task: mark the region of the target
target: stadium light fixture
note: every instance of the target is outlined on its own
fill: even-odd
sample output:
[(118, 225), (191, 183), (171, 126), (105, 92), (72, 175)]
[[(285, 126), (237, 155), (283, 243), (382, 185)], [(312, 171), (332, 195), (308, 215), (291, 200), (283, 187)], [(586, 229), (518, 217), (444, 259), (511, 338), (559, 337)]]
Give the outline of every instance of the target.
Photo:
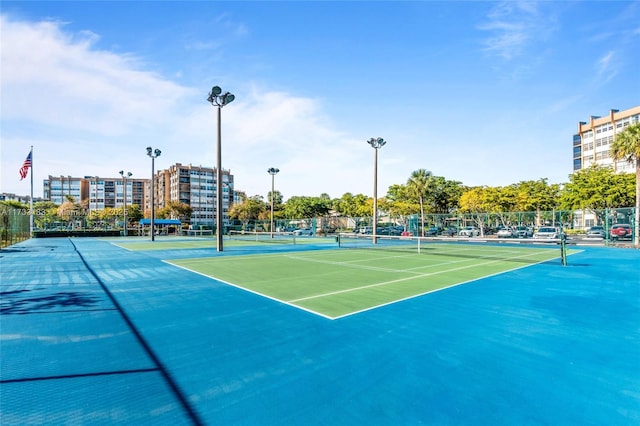
[(378, 150), (386, 144), (385, 140), (379, 137), (377, 138), (372, 138), (367, 141), (375, 151), (374, 158), (374, 175), (373, 204), (372, 239), (373, 244), (377, 244), (377, 225), (378, 219), (377, 196), (377, 170), (378, 154)]
[(124, 198), (123, 199), (123, 221), (124, 231), (123, 235), (128, 237), (127, 220), (127, 178), (132, 176), (132, 173), (130, 172), (125, 173), (122, 169), (119, 173), (121, 175), (123, 183)]
[(274, 179), (275, 175), (280, 171), (278, 170), (280, 169), (271, 167), (267, 171), (271, 176), (271, 211), (270, 236), (273, 240), (274, 233), (273, 235), (274, 225)]
[(213, 106), (217, 107), (217, 151), (216, 174), (216, 192), (217, 196), (216, 221), (217, 251), (222, 253), (223, 249), (223, 221), (222, 184), (221, 139), (221, 108), (235, 100), (235, 96), (229, 92), (222, 93), (222, 89), (218, 86), (214, 86), (211, 90), (207, 99)]
[(151, 181), (151, 214), (150, 227), (151, 241), (155, 241), (155, 227), (154, 229), (155, 221), (155, 177), (154, 179), (155, 171), (155, 167), (154, 163), (155, 159), (161, 155), (161, 149), (155, 149), (155, 150), (151, 147), (146, 147), (147, 155), (151, 158), (152, 162)]

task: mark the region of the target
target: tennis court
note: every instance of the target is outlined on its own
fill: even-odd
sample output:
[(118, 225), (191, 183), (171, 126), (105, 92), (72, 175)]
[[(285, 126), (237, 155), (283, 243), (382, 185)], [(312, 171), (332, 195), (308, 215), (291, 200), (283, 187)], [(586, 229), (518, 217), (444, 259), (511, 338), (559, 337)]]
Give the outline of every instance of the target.
[(557, 243), (540, 245), (468, 243), (393, 237), (379, 238), (375, 246), (369, 238), (343, 239), (339, 250), (312, 251), (211, 259), (205, 258), (171, 260), (167, 262), (226, 283), (317, 314), (334, 319), (384, 305), (537, 263), (559, 258), (561, 253)]
[[(567, 267), (560, 264), (558, 247), (511, 247), (503, 244), (480, 253), (424, 246), (420, 249), (400, 247), (366, 250), (307, 239), (305, 244), (230, 243), (224, 252), (216, 252), (211, 240), (203, 247), (166, 236), (152, 243), (135, 239), (53, 238), (28, 240), (1, 251), (1, 314), (0, 423), (4, 425), (55, 424), (252, 425), (450, 425), (491, 424), (634, 425), (640, 423), (640, 287), (638, 250), (583, 246), (570, 247)], [(297, 299), (310, 298), (332, 302), (311, 306)], [(436, 292), (427, 286), (447, 275), (457, 279), (438, 283)], [(399, 292), (400, 283), (417, 288), (408, 293)], [(375, 291), (360, 293), (360, 287), (372, 286)]]

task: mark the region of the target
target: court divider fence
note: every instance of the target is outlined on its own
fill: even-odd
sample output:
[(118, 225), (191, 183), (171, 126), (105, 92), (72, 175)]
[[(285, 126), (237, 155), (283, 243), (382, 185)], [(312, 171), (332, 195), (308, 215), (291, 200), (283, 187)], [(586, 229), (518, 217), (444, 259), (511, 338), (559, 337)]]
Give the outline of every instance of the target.
[[(551, 226), (561, 228), (567, 234), (584, 234), (592, 226), (603, 226), (605, 238), (609, 238), (609, 230), (615, 224), (629, 224), (633, 230), (635, 210), (632, 206), (627, 208), (591, 209), (568, 211), (559, 210), (518, 212), (489, 212), (410, 215), (405, 216), (382, 214), (378, 217), (376, 235), (399, 235), (403, 233), (413, 236), (426, 236), (459, 233), (464, 227), (475, 227), (482, 236), (492, 236), (501, 228), (520, 226), (529, 228), (533, 231), (541, 226)], [(123, 235), (123, 224), (121, 216), (114, 215), (112, 220), (103, 219), (99, 221), (91, 220), (88, 215), (81, 211), (73, 215), (57, 216), (54, 211), (38, 212), (34, 215), (34, 237), (71, 236)], [(329, 214), (324, 217), (292, 219), (275, 219), (273, 232), (293, 232), (303, 230), (318, 236), (335, 234), (339, 232), (372, 233), (372, 217), (344, 217), (337, 214)], [(0, 205), (0, 228), (2, 248), (30, 238), (28, 209), (21, 209), (6, 205)], [(235, 220), (225, 226), (225, 235), (232, 231), (271, 232), (270, 220)], [(169, 230), (159, 229), (169, 235), (192, 235), (195, 228), (203, 237), (207, 228), (207, 235), (214, 235), (215, 228), (190, 225), (188, 220), (181, 220), (182, 224)], [(128, 221), (129, 235), (148, 235), (148, 231), (136, 222)]]

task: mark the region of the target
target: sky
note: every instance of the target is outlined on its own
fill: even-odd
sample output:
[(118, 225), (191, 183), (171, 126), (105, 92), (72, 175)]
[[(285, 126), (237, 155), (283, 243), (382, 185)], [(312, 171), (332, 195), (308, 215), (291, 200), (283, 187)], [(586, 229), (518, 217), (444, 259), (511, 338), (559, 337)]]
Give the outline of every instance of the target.
[(1, 169), (0, 192), (29, 195), (30, 177), (20, 181), (19, 169), (33, 145), (34, 197), (42, 196), (42, 181), (50, 175), (118, 177), (120, 169), (142, 179), (151, 177), (151, 160), (146, 154), (147, 145), (163, 152), (155, 161), (156, 171), (177, 164), (215, 167), (217, 156), (217, 108), (206, 101), (214, 84), (237, 97), (221, 110), (222, 166), (235, 176), (235, 189), (267, 198), (272, 182), (267, 168), (279, 168), (273, 184), (283, 197), (328, 195), (336, 199), (347, 193), (373, 195), (375, 151), (366, 141), (380, 136), (388, 143), (377, 151), (377, 192), (382, 197), (390, 185), (405, 184), (413, 171), (422, 169), (469, 186), (501, 186), (544, 178), (550, 183), (566, 183), (572, 170), (572, 139), (580, 121), (640, 105), (640, 1), (275, 1), (45, 1), (2, 1), (0, 8), (0, 153)]

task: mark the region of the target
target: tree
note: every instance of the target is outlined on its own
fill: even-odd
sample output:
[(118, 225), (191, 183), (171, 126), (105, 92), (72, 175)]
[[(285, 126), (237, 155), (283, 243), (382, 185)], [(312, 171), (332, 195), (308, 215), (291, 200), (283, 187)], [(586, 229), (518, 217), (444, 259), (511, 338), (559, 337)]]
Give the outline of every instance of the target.
[(133, 205), (127, 205), (127, 218), (128, 222), (137, 222), (141, 219), (143, 218), (143, 214), (139, 205), (135, 204), (131, 204)]
[(413, 172), (407, 182), (408, 193), (418, 199), (420, 208), (421, 222), (421, 236), (424, 236), (424, 208), (425, 200), (429, 193), (431, 179), (432, 177), (432, 173), (424, 169), (420, 169)]
[[(276, 189), (273, 193), (274, 210), (276, 207), (281, 206), (283, 201), (283, 197), (281, 192), (277, 190)], [(267, 203), (269, 206), (271, 205), (272, 193), (270, 190), (267, 196)]]
[(66, 201), (61, 205), (57, 209), (57, 216), (62, 220), (60, 221), (66, 222), (67, 226), (73, 226), (75, 220), (84, 217), (82, 206), (78, 203), (75, 202), (75, 198), (69, 194), (65, 196)]
[(435, 213), (445, 214), (450, 213), (457, 209), (459, 206), (459, 200), (465, 189), (461, 182), (449, 180), (439, 176), (433, 176), (431, 182), (431, 188), (433, 208)]
[(611, 147), (611, 155), (615, 161), (623, 159), (632, 164), (635, 164), (635, 203), (634, 226), (634, 245), (640, 248), (640, 122), (627, 127), (620, 133), (616, 135)]
[(359, 228), (364, 218), (370, 215), (372, 202), (369, 202), (370, 198), (362, 194), (354, 195), (350, 192), (343, 194), (341, 198), (333, 200), (331, 204), (331, 208), (343, 216), (352, 218), (355, 222), (355, 227)]
[(286, 201), (284, 206), (283, 213), (286, 218), (293, 219), (304, 219), (318, 217), (326, 215), (331, 210), (331, 200), (326, 198), (316, 197), (295, 196)]
[(34, 203), (34, 225), (36, 228), (47, 229), (51, 223), (53, 223), (58, 220), (57, 213), (58, 205), (50, 201), (40, 201)]
[(161, 218), (179, 219), (182, 221), (191, 216), (193, 211), (192, 207), (185, 203), (177, 201), (169, 201), (165, 207), (161, 209), (157, 212), (158, 217)]
[(629, 174), (616, 174), (611, 168), (594, 165), (588, 168), (577, 171), (570, 176), (570, 182), (565, 185), (560, 197), (559, 207), (564, 210), (575, 210), (584, 209), (593, 212), (601, 223), (606, 220), (606, 209), (625, 207), (631, 205), (633, 200), (633, 176)]
[(256, 195), (256, 196), (246, 198), (241, 202), (233, 204), (229, 211), (229, 218), (240, 220), (243, 224), (243, 229), (246, 229), (249, 221), (258, 219), (262, 213), (266, 211), (266, 206), (261, 196)]
[(408, 194), (408, 189), (406, 185), (400, 185), (396, 184), (390, 186), (387, 191), (387, 194), (385, 198), (381, 203), (381, 208), (386, 211), (388, 211), (391, 216), (408, 216), (416, 213), (419, 209), (419, 204), (413, 201)]
[(552, 210), (558, 207), (558, 204), (561, 190), (559, 184), (548, 184), (546, 177), (535, 181), (522, 181), (515, 185), (516, 197), (516, 204), (515, 208), (520, 212), (535, 212), (535, 223), (538, 224), (541, 222), (542, 212)]
[(469, 189), (461, 195), (459, 202), (461, 213), (472, 213), (472, 218), (480, 230), (482, 236), (484, 234), (484, 222), (490, 212), (496, 209), (495, 204), (492, 204), (492, 198), (496, 198), (496, 189), (488, 187), (477, 187)]

